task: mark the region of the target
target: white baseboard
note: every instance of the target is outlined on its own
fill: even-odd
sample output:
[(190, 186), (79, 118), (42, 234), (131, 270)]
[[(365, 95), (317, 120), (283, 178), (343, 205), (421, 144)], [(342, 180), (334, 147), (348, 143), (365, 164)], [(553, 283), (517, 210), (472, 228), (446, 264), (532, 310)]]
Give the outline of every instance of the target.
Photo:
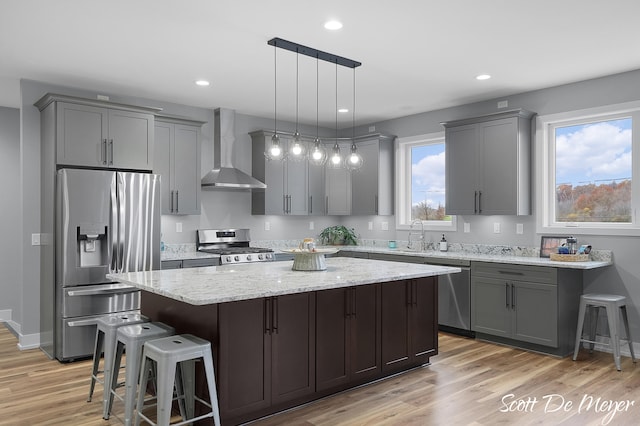
[(12, 310), (0, 310), (0, 323), (5, 323), (6, 325), (13, 334), (17, 336), (18, 340), (18, 345), (19, 350), (35, 349), (40, 347), (40, 333), (29, 334), (27, 335), (22, 334), (21, 329), (21, 325), (11, 319), (12, 315)]
[(12, 316), (12, 311), (11, 309), (8, 309), (4, 310), (0, 310), (0, 322), (7, 322), (11, 320)]

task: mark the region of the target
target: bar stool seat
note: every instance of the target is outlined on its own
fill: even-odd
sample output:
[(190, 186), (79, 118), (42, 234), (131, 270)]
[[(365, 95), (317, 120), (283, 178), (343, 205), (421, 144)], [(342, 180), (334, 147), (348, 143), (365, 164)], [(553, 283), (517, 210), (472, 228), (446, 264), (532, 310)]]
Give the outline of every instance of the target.
[[(149, 318), (140, 314), (119, 314), (117, 315), (105, 315), (97, 320), (97, 326), (93, 357), (92, 370), (89, 394), (86, 401), (91, 402), (96, 382), (103, 384), (103, 413), (107, 406), (109, 393), (108, 388), (111, 378), (111, 370), (115, 354), (117, 339), (117, 329), (122, 326), (135, 324), (149, 322)], [(100, 360), (104, 353), (103, 370), (99, 370)], [(102, 379), (98, 376), (102, 372)]]
[[(581, 342), (586, 342), (590, 344), (590, 351), (594, 348), (597, 326), (598, 312), (600, 308), (605, 308), (610, 335), (610, 345), (612, 349), (615, 364), (618, 371), (621, 371), (620, 348), (620, 314), (622, 314), (623, 323), (626, 333), (626, 339), (629, 346), (631, 357), (634, 363), (636, 362), (633, 347), (632, 339), (630, 334), (626, 306), (626, 297), (618, 295), (606, 294), (585, 294), (580, 297), (580, 302), (578, 318), (578, 324), (573, 359), (575, 362), (579, 351)], [(589, 339), (584, 339), (583, 335), (584, 319), (589, 309), (590, 319), (590, 328)]]
[[(112, 410), (114, 398), (124, 402), (124, 414), (123, 423), (127, 426), (132, 425), (133, 411), (135, 406), (136, 394), (142, 358), (143, 345), (147, 341), (173, 335), (176, 331), (171, 327), (161, 322), (150, 322), (124, 326), (117, 329), (117, 344), (112, 369), (113, 372), (109, 389), (109, 399), (103, 418), (108, 420)], [(126, 348), (125, 381), (119, 385), (117, 373), (120, 369), (123, 354)], [(124, 396), (118, 394), (116, 390), (124, 384), (125, 389)]]
[[(148, 341), (144, 345), (138, 399), (137, 403), (136, 426), (140, 424), (141, 419), (153, 425), (170, 425), (173, 398), (174, 380), (183, 380), (183, 383), (176, 382), (176, 387), (179, 391), (178, 400), (183, 399), (187, 406), (187, 415), (183, 415), (183, 421), (175, 424), (175, 426), (191, 423), (206, 418), (212, 417), (216, 426), (220, 426), (220, 420), (212, 354), (210, 342), (189, 334), (185, 334)], [(152, 422), (147, 416), (143, 414), (145, 390), (148, 382), (150, 366), (154, 362), (156, 366), (157, 384), (156, 419), (157, 423)], [(209, 395), (208, 402), (196, 396), (194, 389), (194, 361), (202, 359), (204, 365)], [(197, 401), (211, 409), (211, 412), (193, 418), (193, 404)]]

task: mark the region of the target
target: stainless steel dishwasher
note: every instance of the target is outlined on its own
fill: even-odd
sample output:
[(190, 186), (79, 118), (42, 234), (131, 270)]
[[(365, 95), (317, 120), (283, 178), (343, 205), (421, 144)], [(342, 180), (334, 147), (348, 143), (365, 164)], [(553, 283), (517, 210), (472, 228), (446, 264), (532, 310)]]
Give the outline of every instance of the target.
[(438, 276), (438, 321), (440, 330), (462, 335), (474, 337), (475, 333), (471, 330), (470, 323), (470, 261), (466, 260), (439, 258), (427, 258), (425, 263), (437, 265), (459, 267), (462, 271), (459, 273)]

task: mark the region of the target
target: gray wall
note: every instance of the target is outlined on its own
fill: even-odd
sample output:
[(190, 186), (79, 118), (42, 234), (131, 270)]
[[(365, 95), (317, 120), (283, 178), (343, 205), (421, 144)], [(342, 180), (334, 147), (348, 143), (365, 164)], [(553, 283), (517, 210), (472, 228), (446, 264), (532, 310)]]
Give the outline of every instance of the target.
[(0, 269), (2, 273), (0, 277), (0, 320), (9, 322), (14, 328), (18, 325), (12, 322), (20, 316), (21, 306), (21, 277), (19, 248), (20, 234), (20, 183), (19, 178), (20, 166), (20, 127), (19, 123), (20, 109), (0, 107), (0, 179), (3, 183), (0, 187), (0, 198), (3, 204), (2, 213), (0, 217), (0, 235), (4, 241), (0, 245)]
[[(167, 243), (195, 242), (195, 229), (206, 227), (222, 227), (235, 226), (252, 228), (252, 239), (296, 239), (316, 234), (326, 225), (338, 223), (353, 226), (362, 237), (381, 239), (406, 239), (406, 231), (394, 231), (394, 216), (380, 217), (340, 217), (306, 218), (250, 215), (250, 193), (245, 191), (216, 190), (202, 192), (202, 214), (198, 216), (165, 216), (162, 220), (163, 239)], [(22, 265), (22, 299), (24, 303), (22, 318), (18, 320), (26, 333), (38, 333), (39, 289), (39, 269), (30, 261), (38, 256), (37, 247), (30, 246), (30, 234), (39, 230), (39, 115), (33, 104), (40, 96), (49, 91), (94, 98), (96, 93), (84, 90), (57, 87), (31, 81), (22, 81), (23, 110), (22, 119), (22, 154), (21, 173), (24, 196), (20, 213), (23, 217), (22, 234), (18, 241), (22, 246)], [(626, 73), (522, 94), (499, 99), (509, 101), (509, 108), (524, 108), (542, 115), (640, 99), (640, 70)], [(638, 283), (640, 267), (635, 250), (640, 242), (638, 237), (605, 237), (576, 235), (580, 241), (588, 241), (598, 249), (613, 249), (615, 265), (606, 269), (584, 272), (586, 292), (611, 292), (625, 295), (630, 298), (629, 314), (633, 333), (640, 337), (640, 287)], [(458, 217), (458, 232), (447, 232), (448, 241), (531, 246), (539, 245), (539, 236), (535, 231), (535, 204), (533, 216)], [(378, 131), (403, 137), (442, 131), (440, 122), (497, 111), (496, 99), (362, 126), (356, 134), (368, 133), (368, 127), (373, 124)], [(203, 127), (202, 174), (213, 166), (212, 143), (212, 110), (184, 106), (109, 94), (113, 101), (138, 105), (150, 105), (163, 107), (167, 113), (192, 117), (209, 123)], [(247, 172), (251, 171), (250, 139), (247, 132), (272, 127), (272, 120), (238, 115), (236, 119), (237, 142), (234, 157), (235, 164)], [(503, 233), (493, 234), (494, 222), (501, 222)], [(515, 229), (517, 223), (524, 224), (524, 235), (516, 235)], [(462, 232), (462, 222), (469, 222), (472, 232), (467, 234)], [(435, 242), (440, 237), (435, 232), (427, 237)], [(314, 127), (301, 129), (302, 133), (314, 133)], [(175, 232), (177, 222), (182, 224), (183, 233)], [(388, 222), (389, 231), (382, 231), (382, 222)], [(367, 230), (368, 221), (374, 223), (373, 231)], [(265, 222), (269, 222), (271, 231), (264, 231)], [(310, 221), (314, 224), (316, 230), (310, 231)], [(293, 130), (291, 125), (283, 130)]]

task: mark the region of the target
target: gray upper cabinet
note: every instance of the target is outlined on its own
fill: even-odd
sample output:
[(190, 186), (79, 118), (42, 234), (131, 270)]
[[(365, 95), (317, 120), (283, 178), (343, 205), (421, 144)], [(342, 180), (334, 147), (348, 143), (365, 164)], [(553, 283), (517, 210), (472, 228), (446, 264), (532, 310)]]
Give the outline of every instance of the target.
[(326, 214), (325, 195), (325, 167), (309, 164), (308, 169), (308, 214), (317, 216)]
[[(253, 147), (252, 170), (253, 177), (265, 182), (268, 187), (264, 190), (252, 190), (252, 214), (293, 215), (309, 215), (309, 165), (307, 161), (292, 161), (268, 160), (264, 154), (271, 142), (272, 133), (259, 131), (251, 133)], [(281, 134), (280, 137), (282, 149), (286, 152), (291, 139)]]
[(446, 159), (446, 214), (475, 215), (530, 215), (530, 179), (531, 117), (535, 114), (522, 110), (513, 110), (479, 117), (442, 123), (445, 127)]
[(386, 136), (380, 135), (360, 141), (356, 140), (357, 149), (363, 159), (363, 167), (358, 171), (351, 174), (352, 199), (351, 214), (356, 215), (392, 215), (394, 211), (394, 198), (393, 194), (394, 180), (394, 157), (393, 138)]
[[(350, 215), (352, 206), (351, 177), (351, 173), (345, 168), (334, 169), (327, 167), (325, 171), (325, 194), (326, 200), (325, 208), (328, 215)], [(351, 143), (338, 143), (343, 157), (349, 152)], [(331, 153), (330, 148), (327, 153)]]
[(162, 116), (156, 116), (155, 126), (154, 172), (162, 176), (161, 202), (162, 206), (162, 214), (199, 214), (201, 186), (200, 181), (200, 154), (201, 150), (200, 137), (201, 126), (204, 122), (186, 119)]
[(51, 107), (55, 126), (56, 164), (62, 165), (143, 170), (151, 170), (153, 166), (154, 114), (158, 109), (137, 107), (60, 95), (47, 94), (35, 104), (42, 111)]

